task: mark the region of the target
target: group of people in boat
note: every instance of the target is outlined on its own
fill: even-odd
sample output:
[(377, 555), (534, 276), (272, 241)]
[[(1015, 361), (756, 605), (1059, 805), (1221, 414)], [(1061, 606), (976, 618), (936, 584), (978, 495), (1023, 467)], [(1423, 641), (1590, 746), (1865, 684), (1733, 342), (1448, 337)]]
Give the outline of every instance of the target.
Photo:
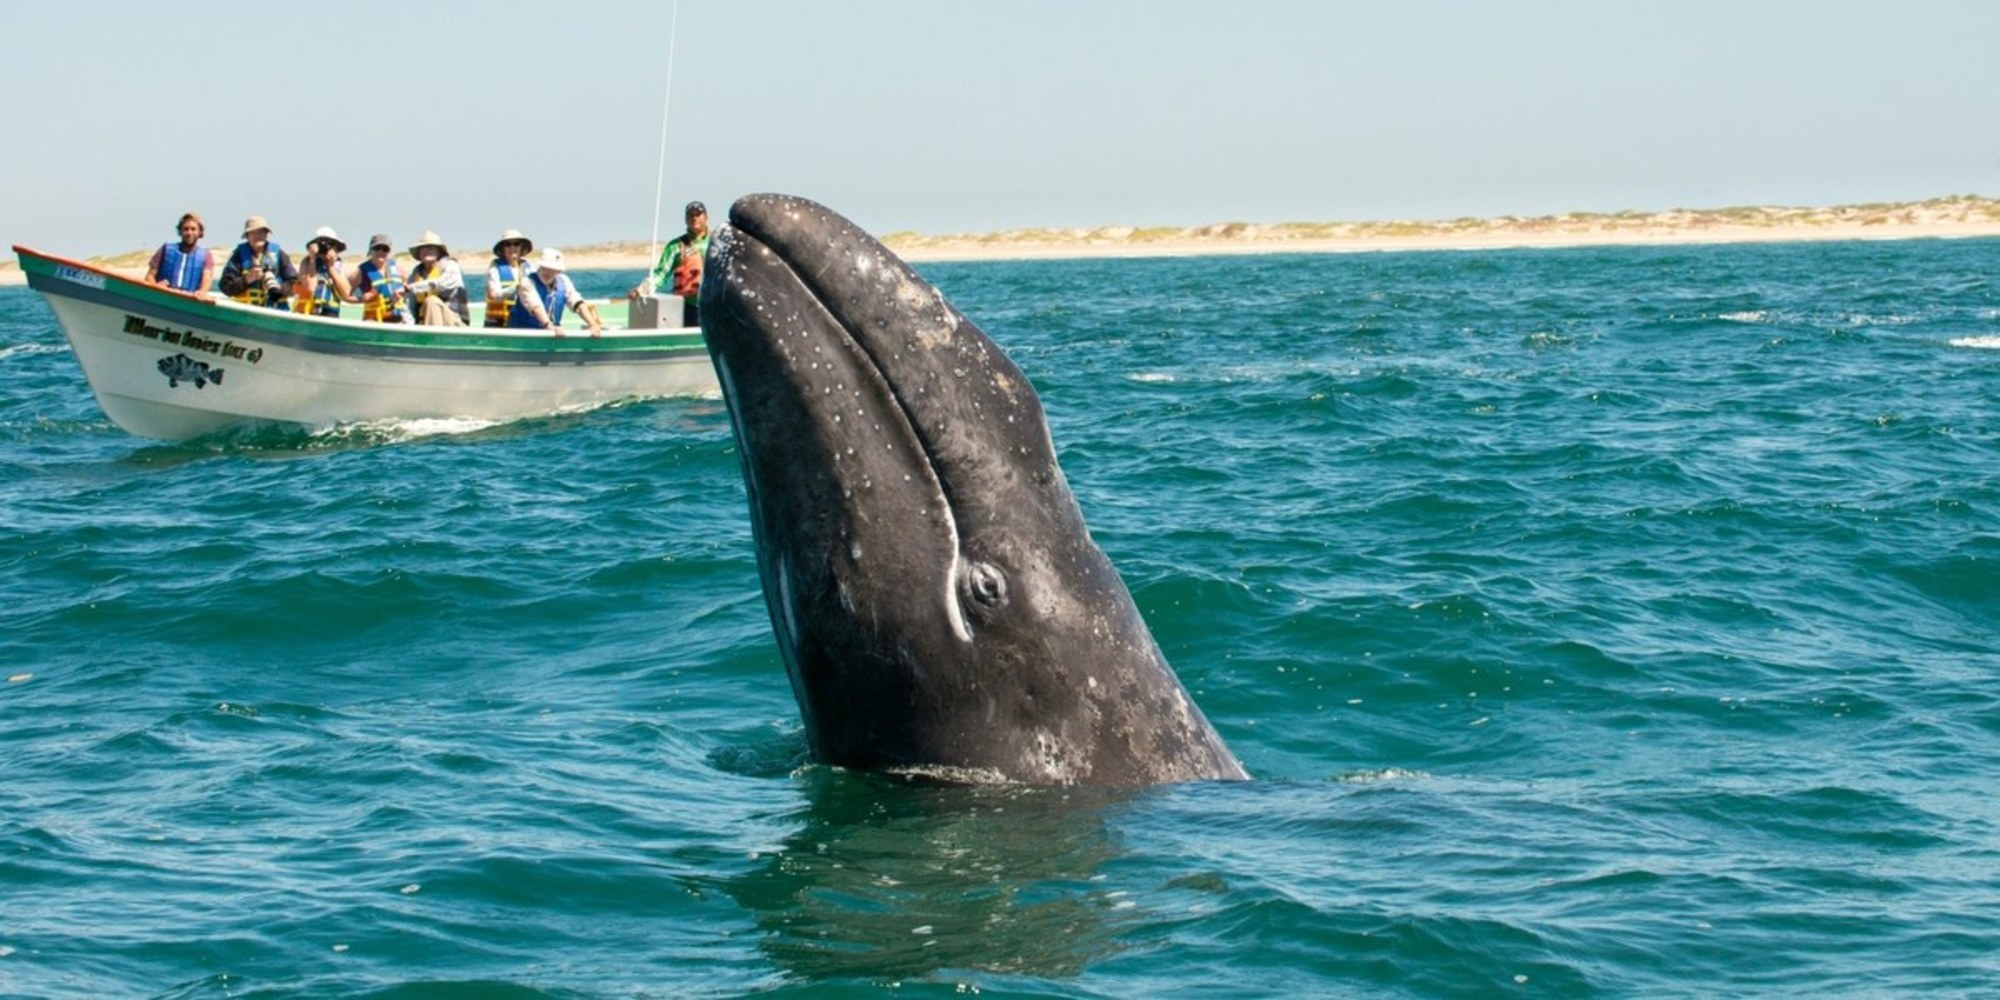
[[(371, 236), (364, 259), (350, 269), (340, 260), (348, 245), (329, 226), (317, 229), (296, 261), (271, 238), (271, 227), (261, 215), (246, 219), (241, 242), (228, 256), (216, 277), (214, 256), (201, 243), (206, 228), (200, 216), (190, 211), (177, 220), (178, 242), (163, 244), (150, 259), (144, 280), (207, 298), (211, 286), (227, 297), (246, 304), (322, 316), (339, 317), (342, 303), (359, 304), (364, 321), (470, 327), (469, 297), (462, 269), (438, 234), (426, 230), (406, 251), (415, 264), (405, 276), (386, 233)], [(483, 326), (560, 331), (566, 312), (575, 311), (595, 336), (603, 325), (597, 309), (577, 292), (559, 249), (543, 248), (537, 256), (532, 239), (510, 228), (495, 243), (486, 278)], [(651, 297), (664, 279), (683, 301), (682, 325), (698, 326), (698, 295), (708, 236), (706, 209), (698, 201), (686, 206), (687, 232), (667, 244), (648, 276), (626, 294), (628, 298)]]

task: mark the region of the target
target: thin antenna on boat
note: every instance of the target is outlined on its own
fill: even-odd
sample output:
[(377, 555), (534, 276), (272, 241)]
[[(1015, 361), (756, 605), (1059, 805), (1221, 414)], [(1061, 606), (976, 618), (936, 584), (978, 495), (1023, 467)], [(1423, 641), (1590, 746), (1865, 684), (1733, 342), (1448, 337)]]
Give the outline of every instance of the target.
[(677, 34), (678, 0), (674, 0), (671, 7), (669, 45), (666, 81), (662, 103), (658, 171), (656, 177), (656, 198), (648, 260), (655, 259), (659, 249), (658, 231), (660, 222), (664, 184), (664, 172), (667, 143), (668, 112), (670, 108)]

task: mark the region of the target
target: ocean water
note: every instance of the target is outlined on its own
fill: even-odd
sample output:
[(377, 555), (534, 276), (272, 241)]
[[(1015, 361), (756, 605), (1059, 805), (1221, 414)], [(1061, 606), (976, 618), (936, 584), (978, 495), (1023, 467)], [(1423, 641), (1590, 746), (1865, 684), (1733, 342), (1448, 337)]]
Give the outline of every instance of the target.
[[(757, 586), (737, 458), (719, 400), (660, 400), (493, 427), (442, 422), (242, 433), (175, 445), (136, 440), (107, 424), (37, 294), (0, 290), (0, 995), (29, 997), (1354, 996), (1993, 995), (2000, 987), (2000, 240), (932, 265), (921, 268), (1031, 374), (1092, 531), (1126, 578), (1165, 652), (1255, 780), (1122, 791), (919, 787), (810, 764)], [(592, 275), (600, 295), (633, 279)]]

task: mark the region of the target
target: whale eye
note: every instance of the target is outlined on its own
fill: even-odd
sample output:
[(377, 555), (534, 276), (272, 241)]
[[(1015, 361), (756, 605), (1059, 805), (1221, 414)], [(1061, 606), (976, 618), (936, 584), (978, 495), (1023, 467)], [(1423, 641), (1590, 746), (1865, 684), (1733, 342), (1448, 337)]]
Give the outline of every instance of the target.
[(962, 584), (966, 597), (986, 609), (999, 609), (1007, 604), (1007, 585), (1005, 576), (996, 567), (984, 562), (975, 562), (968, 565), (962, 578)]

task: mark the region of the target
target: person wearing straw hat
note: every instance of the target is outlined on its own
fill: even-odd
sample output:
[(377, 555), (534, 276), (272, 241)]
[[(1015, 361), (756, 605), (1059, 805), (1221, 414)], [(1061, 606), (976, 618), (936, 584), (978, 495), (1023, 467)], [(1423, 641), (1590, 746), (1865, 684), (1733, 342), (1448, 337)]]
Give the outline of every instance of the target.
[(211, 297), (207, 290), (214, 274), (213, 254), (199, 244), (205, 233), (205, 225), (199, 215), (189, 212), (183, 214), (177, 222), (178, 242), (162, 244), (149, 261), (145, 278), (147, 282), (168, 286), (206, 300)]
[(419, 323), (425, 325), (462, 327), (468, 325), (467, 293), (461, 267), (435, 232), (425, 230), (407, 252), (418, 261), (411, 273), (408, 287)]
[(683, 326), (694, 327), (699, 325), (698, 303), (703, 263), (710, 237), (706, 209), (701, 201), (692, 201), (685, 207), (686, 233), (667, 243), (655, 265), (644, 280), (627, 293), (627, 299), (650, 298), (663, 280), (670, 279), (672, 293), (681, 297), (683, 306)]
[(301, 260), (293, 295), (293, 308), (298, 313), (335, 318), (340, 315), (340, 303), (357, 301), (346, 274), (339, 261), (339, 255), (347, 246), (331, 227), (322, 226), (316, 230), (306, 246), (307, 252)]
[(596, 308), (581, 296), (567, 275), (563, 254), (556, 248), (544, 248), (535, 262), (536, 268), (517, 288), (515, 304), (510, 312), (510, 328), (543, 329), (562, 337), (561, 324), (566, 308), (573, 308), (586, 322), (593, 337), (601, 335), (601, 322)]
[(278, 244), (270, 240), (271, 227), (262, 216), (252, 215), (245, 221), (243, 232), (243, 242), (234, 250), (224, 267), (219, 282), (220, 290), (232, 299), (250, 305), (285, 309), (288, 291), (297, 280), (297, 270), (291, 259)]
[(507, 229), (493, 246), (494, 258), (487, 273), (485, 319), (485, 327), (506, 327), (509, 323), (509, 313), (513, 306), (518, 285), (531, 268), (524, 259), (533, 249), (532, 241), (518, 230)]

